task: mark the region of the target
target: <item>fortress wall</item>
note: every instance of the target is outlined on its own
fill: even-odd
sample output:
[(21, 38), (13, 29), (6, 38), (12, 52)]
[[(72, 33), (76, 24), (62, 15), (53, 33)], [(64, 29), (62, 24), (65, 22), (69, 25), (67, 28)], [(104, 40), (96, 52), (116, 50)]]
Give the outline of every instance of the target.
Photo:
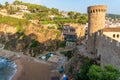
[(107, 64), (111, 64), (119, 68), (120, 68), (120, 42), (119, 42), (108, 37), (104, 35), (101, 35), (99, 40), (100, 40), (97, 46), (98, 54), (99, 55), (101, 55), (101, 62), (100, 60), (101, 66), (103, 66)]
[[(88, 7), (87, 11), (88, 9), (88, 36), (87, 47), (89, 52), (94, 53), (96, 54), (94, 55), (98, 58), (99, 56), (101, 60), (100, 61), (101, 66), (103, 66), (107, 64), (111, 64), (119, 68), (120, 68), (120, 48), (119, 33), (118, 29), (115, 29), (115, 30), (114, 34), (112, 30), (108, 29), (106, 29), (104, 33), (102, 30), (104, 28), (105, 22), (105, 16), (107, 8), (107, 6), (103, 5), (94, 5), (96, 6), (92, 6)], [(105, 36), (104, 34), (105, 32)], [(110, 37), (107, 37), (108, 36)], [(112, 31), (111, 33), (110, 30), (111, 32)]]

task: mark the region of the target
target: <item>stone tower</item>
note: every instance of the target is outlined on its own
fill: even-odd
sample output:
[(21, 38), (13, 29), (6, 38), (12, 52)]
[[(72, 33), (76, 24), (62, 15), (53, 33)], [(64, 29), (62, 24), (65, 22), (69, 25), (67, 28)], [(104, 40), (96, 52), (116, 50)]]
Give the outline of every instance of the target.
[(87, 43), (88, 47), (88, 51), (94, 53), (96, 53), (95, 46), (96, 48), (96, 35), (97, 31), (103, 29), (105, 24), (105, 16), (107, 8), (107, 6), (103, 5), (94, 5), (96, 6), (92, 6), (88, 7), (88, 42)]

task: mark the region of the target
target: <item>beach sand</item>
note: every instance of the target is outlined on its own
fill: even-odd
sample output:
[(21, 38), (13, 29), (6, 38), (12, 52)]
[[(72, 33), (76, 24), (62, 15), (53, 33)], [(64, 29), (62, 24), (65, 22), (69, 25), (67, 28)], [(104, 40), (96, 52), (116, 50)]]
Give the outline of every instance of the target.
[(18, 59), (15, 61), (17, 64), (17, 70), (18, 68), (16, 75), (15, 73), (15, 78), (14, 76), (13, 80), (50, 80), (50, 70), (48, 65), (39, 63), (37, 62), (31, 61), (27, 61), (22, 59)]
[[(21, 54), (19, 58), (15, 56), (12, 57), (13, 61), (15, 61), (15, 62), (17, 65), (17, 71), (12, 80), (50, 80), (51, 73), (50, 68), (50, 64), (37, 60), (33, 58), (22, 55)], [(14, 54), (12, 52), (6, 50), (2, 50), (1, 52), (0, 50), (0, 55), (5, 55), (9, 53), (12, 54)], [(19, 53), (15, 54), (17, 53), (14, 53), (15, 55), (19, 55), (17, 54)]]

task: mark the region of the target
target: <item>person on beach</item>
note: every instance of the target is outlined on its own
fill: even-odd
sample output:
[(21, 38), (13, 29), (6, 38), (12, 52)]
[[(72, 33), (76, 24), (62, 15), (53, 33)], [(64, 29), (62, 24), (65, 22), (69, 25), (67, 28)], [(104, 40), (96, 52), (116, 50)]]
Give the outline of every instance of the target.
[(68, 78), (64, 73), (62, 80), (68, 80)]
[(64, 69), (62, 65), (60, 69), (59, 67), (59, 73), (62, 73), (60, 74), (64, 73)]

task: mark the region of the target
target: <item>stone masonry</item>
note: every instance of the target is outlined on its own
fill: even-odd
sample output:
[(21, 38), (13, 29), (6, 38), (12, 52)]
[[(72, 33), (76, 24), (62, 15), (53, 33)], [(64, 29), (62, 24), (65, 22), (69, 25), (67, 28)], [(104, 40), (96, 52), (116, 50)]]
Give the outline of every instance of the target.
[(95, 5), (97, 6), (92, 6), (88, 7), (88, 43), (87, 41), (88, 47), (88, 51), (94, 53), (95, 53), (95, 40), (96, 34), (95, 33), (99, 30), (103, 29), (105, 22), (105, 15), (107, 8), (107, 6), (103, 5)]

